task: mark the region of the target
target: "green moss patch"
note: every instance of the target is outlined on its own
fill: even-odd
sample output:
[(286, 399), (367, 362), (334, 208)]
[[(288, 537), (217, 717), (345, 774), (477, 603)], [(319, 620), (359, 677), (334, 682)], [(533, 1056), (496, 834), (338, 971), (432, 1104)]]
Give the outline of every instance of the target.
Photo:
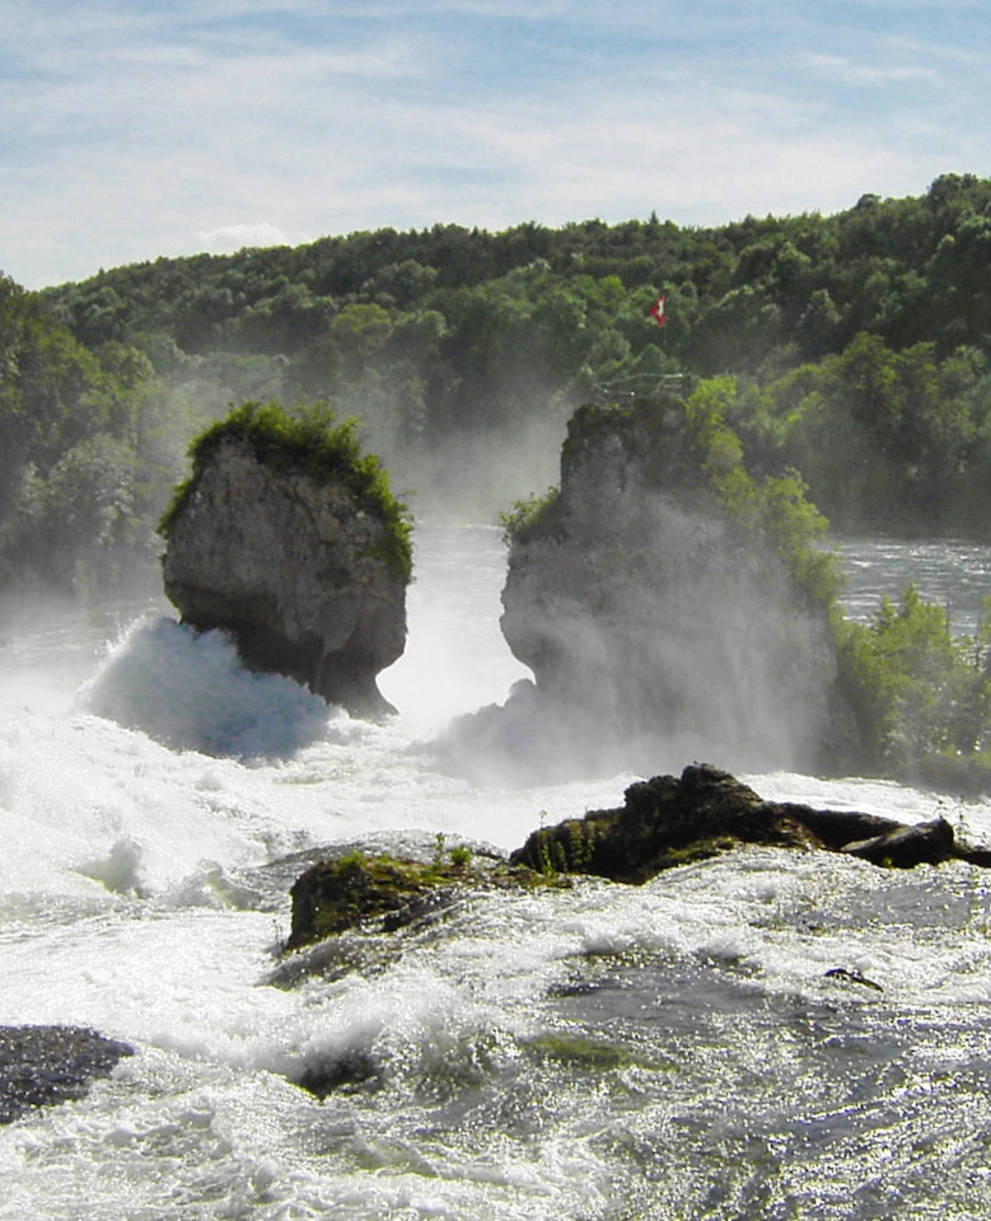
[(540, 1058), (577, 1067), (589, 1071), (601, 1072), (619, 1070), (630, 1066), (636, 1062), (627, 1049), (620, 1045), (570, 1032), (547, 1032), (525, 1041), (525, 1047)]
[(464, 852), (456, 848), (449, 854), (439, 853), (430, 863), (384, 855), (370, 857), (355, 850), (338, 859), (319, 862), (301, 875), (291, 889), (292, 903), (291, 933), (285, 949), (291, 951), (372, 921), (388, 932), (452, 903), (459, 894), (475, 889), (529, 889), (545, 886), (569, 886), (570, 880), (560, 876), (547, 877), (529, 867), (503, 864), (476, 866)]
[(224, 440), (234, 438), (247, 443), (259, 462), (279, 469), (295, 468), (318, 482), (340, 481), (345, 486), (358, 509), (379, 518), (388, 529), (379, 556), (394, 572), (409, 579), (412, 569), (411, 522), (407, 506), (392, 495), (387, 474), (374, 454), (363, 454), (357, 438), (357, 420), (338, 421), (327, 404), (318, 403), (289, 411), (276, 402), (248, 401), (233, 409), (227, 417), (211, 426), (194, 440), (189, 451), (194, 466), (190, 478), (178, 486), (171, 504), (159, 522), (158, 531), (167, 540), (211, 457)]

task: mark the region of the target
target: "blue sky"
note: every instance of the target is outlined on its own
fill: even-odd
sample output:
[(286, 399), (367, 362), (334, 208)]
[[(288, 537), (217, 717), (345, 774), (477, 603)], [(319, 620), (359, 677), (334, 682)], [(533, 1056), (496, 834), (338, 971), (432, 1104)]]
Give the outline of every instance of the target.
[(386, 226), (404, 229), (448, 221), (498, 230), (529, 219), (550, 225), (594, 217), (610, 222), (657, 213), (685, 225), (711, 225), (743, 216), (843, 210), (868, 191), (887, 196), (920, 195), (940, 172), (991, 174), (991, 11), (985, 1), (833, 0), (784, 2), (532, 0), (149, 0), (7, 0), (0, 10), (0, 270), (30, 288), (86, 277), (103, 267), (206, 250), (220, 252)]

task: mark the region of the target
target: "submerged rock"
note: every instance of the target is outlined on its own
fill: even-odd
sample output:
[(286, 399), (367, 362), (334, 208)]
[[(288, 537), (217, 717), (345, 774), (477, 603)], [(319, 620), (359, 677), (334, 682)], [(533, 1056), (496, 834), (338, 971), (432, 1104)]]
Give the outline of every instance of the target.
[(85, 1095), (92, 1079), (108, 1076), (121, 1058), (132, 1055), (132, 1047), (84, 1028), (55, 1026), (0, 1027), (0, 1123), (10, 1123), (31, 1109), (80, 1098)]
[(858, 970), (838, 967), (827, 970), (824, 974), (825, 978), (835, 979), (879, 992), (883, 992), (883, 986), (865, 976)]
[(250, 668), (280, 673), (297, 680), (328, 701), (360, 715), (375, 715), (392, 710), (376, 687), (376, 675), (402, 655), (406, 636), (405, 592), (409, 577), (409, 546), (402, 506), (391, 498), (374, 460), (361, 457), (349, 431), (331, 430), (312, 418), (294, 422), (275, 408), (246, 404), (194, 444), (194, 470), (161, 524), (168, 544), (163, 563), (165, 592), (187, 623), (200, 630), (225, 629), (234, 637), (241, 658)]

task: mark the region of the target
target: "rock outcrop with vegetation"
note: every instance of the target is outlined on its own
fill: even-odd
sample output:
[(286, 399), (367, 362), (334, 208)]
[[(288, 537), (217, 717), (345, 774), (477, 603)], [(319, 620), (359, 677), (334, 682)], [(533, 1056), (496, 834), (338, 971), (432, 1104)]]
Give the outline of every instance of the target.
[(716, 755), (741, 768), (818, 767), (849, 731), (835, 695), (836, 657), (828, 616), (834, 584), (829, 559), (812, 545), (826, 524), (804, 499), (801, 481), (791, 475), (759, 483), (746, 474), (737, 437), (721, 422), (718, 405), (699, 391), (686, 401), (673, 397), (627, 407), (587, 406), (573, 416), (562, 453), (560, 488), (541, 501), (518, 505), (505, 519), (510, 549), (501, 628), (514, 654), (533, 670), (538, 693), (564, 715), (580, 714), (586, 735), (614, 736), (628, 747), (632, 766), (657, 757), (657, 742), (680, 759)]
[(627, 883), (642, 883), (660, 871), (719, 854), (745, 843), (843, 852), (881, 866), (909, 868), (919, 864), (937, 864), (956, 857), (984, 867), (991, 863), (991, 852), (956, 842), (952, 826), (941, 817), (915, 826), (863, 812), (820, 809), (797, 803), (767, 801), (729, 774), (708, 764), (686, 766), (680, 777), (664, 775), (633, 784), (625, 791), (623, 807), (593, 812), (532, 833), (525, 845), (510, 856), (513, 863), (544, 871), (589, 874)]
[(393, 498), (375, 458), (361, 454), (351, 424), (336, 425), (331, 414), (316, 407), (292, 417), (274, 404), (246, 403), (201, 436), (192, 446), (193, 475), (179, 490), (159, 529), (168, 541), (163, 566), (165, 592), (188, 624), (200, 630), (223, 629), (232, 635), (247, 666), (292, 677), (329, 701), (360, 715), (376, 715), (390, 709), (375, 684), (376, 674), (401, 656), (406, 640), (405, 593), (411, 570), (409, 527), (403, 506)]
[[(358, 415), (376, 450), (424, 502), (468, 497), (478, 509), (504, 500), (506, 476), (520, 479), (511, 492), (543, 484), (548, 439), (559, 442), (561, 417), (600, 389), (651, 391), (671, 376), (722, 381), (731, 400), (731, 423), (762, 473), (798, 469), (819, 507), (842, 533), (990, 537), (988, 464), (991, 459), (991, 280), (985, 273), (991, 248), (991, 179), (946, 172), (918, 196), (897, 199), (865, 194), (836, 215), (747, 216), (718, 227), (680, 226), (661, 218), (570, 222), (554, 229), (528, 222), (497, 233), (446, 223), (404, 232), (386, 229), (323, 237), (311, 243), (137, 263), (33, 294), (0, 277), (0, 578), (5, 586), (42, 583), (104, 593), (114, 579), (155, 576), (153, 526), (179, 476), (187, 441), (242, 399), (328, 397), (343, 415)], [(658, 328), (648, 311), (660, 292), (667, 296), (666, 326)]]
[(446, 854), (440, 845), (432, 860), (419, 860), (382, 854), (372, 856), (356, 850), (317, 862), (300, 875), (291, 888), (292, 906), (291, 929), (286, 948), (292, 951), (359, 925), (376, 925), (390, 932), (443, 907), (476, 889), (522, 889), (563, 884), (563, 880), (523, 865), (509, 865), (503, 860), (475, 857), (469, 849), (459, 845)]
[[(503, 519), (511, 549), (502, 628), (513, 650), (534, 671), (537, 687), (513, 694), (513, 710), (564, 726), (555, 747), (580, 739), (579, 759), (601, 754), (612, 732), (622, 745), (619, 762), (637, 769), (715, 756), (738, 768), (798, 767), (805, 770), (885, 775), (969, 795), (991, 792), (991, 597), (986, 600), (972, 637), (954, 634), (948, 607), (927, 602), (909, 585), (897, 602), (885, 596), (868, 622), (845, 620), (837, 597), (841, 583), (835, 559), (822, 545), (826, 524), (797, 473), (756, 479), (744, 464), (743, 444), (728, 423), (734, 404), (728, 385), (699, 384), (687, 399), (649, 400), (629, 406), (588, 406), (574, 415), (562, 453), (560, 488), (518, 504)], [(487, 710), (481, 728), (518, 753), (535, 735), (518, 733), (497, 710)]]
[(329, 850), (323, 859), (312, 860), (291, 886), (292, 910), (291, 932), (284, 948), (291, 955), (270, 982), (292, 985), (312, 970), (340, 969), (348, 955), (314, 956), (300, 967), (292, 952), (304, 950), (303, 960), (318, 943), (355, 929), (379, 936), (429, 918), (440, 918), (455, 903), (481, 891), (512, 891), (570, 887), (576, 874), (639, 886), (661, 872), (750, 845), (845, 854), (884, 868), (910, 868), (956, 860), (991, 868), (991, 848), (963, 843), (943, 817), (913, 825), (862, 811), (822, 809), (799, 803), (766, 800), (728, 772), (700, 762), (685, 767), (680, 776), (660, 775), (629, 785), (621, 807), (592, 811), (534, 831), (507, 859), (491, 852), (475, 854), (463, 844), (445, 852), (441, 836), (433, 856), (418, 859), (357, 850)]

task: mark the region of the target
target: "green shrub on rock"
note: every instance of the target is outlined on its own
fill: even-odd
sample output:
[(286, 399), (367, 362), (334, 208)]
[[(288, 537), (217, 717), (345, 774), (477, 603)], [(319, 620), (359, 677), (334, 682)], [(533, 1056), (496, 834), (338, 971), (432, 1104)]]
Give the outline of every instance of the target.
[(374, 454), (363, 454), (358, 438), (358, 421), (351, 419), (339, 423), (328, 405), (320, 402), (290, 410), (275, 402), (248, 401), (233, 409), (227, 417), (208, 428), (194, 440), (189, 450), (194, 465), (192, 476), (177, 488), (173, 501), (159, 522), (159, 533), (168, 539), (185, 503), (195, 487), (197, 476), (223, 440), (232, 436), (249, 443), (259, 461), (272, 465), (293, 464), (319, 479), (331, 477), (343, 480), (353, 498), (365, 511), (379, 517), (388, 527), (387, 555), (382, 557), (396, 574), (409, 577), (412, 570), (411, 524), (406, 505), (392, 495), (387, 474)]
[(426, 862), (383, 854), (373, 857), (354, 849), (338, 858), (318, 862), (301, 875), (291, 888), (292, 906), (291, 932), (285, 949), (293, 951), (352, 928), (373, 926), (389, 932), (450, 904), (457, 896), (483, 889), (517, 890), (570, 885), (569, 879), (546, 876), (523, 865), (510, 865), (503, 861), (474, 860), (466, 844), (453, 847), (445, 860), (442, 851)]

